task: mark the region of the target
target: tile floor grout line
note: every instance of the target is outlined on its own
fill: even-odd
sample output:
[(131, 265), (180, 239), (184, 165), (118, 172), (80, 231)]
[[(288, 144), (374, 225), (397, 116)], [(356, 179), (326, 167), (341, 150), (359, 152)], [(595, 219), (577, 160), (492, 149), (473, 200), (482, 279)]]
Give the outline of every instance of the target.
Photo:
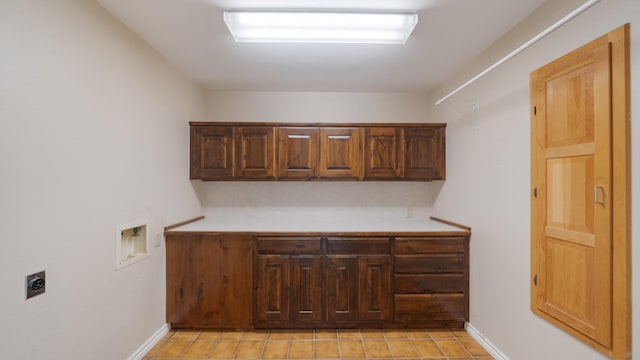
[(445, 353), (440, 346), (437, 341), (439, 339), (433, 338), (433, 341), (435, 345), (442, 354), (447, 360), (449, 360), (449, 358)]
[(463, 350), (467, 352), (467, 354), (473, 358), (475, 358), (475, 357), (460, 340), (456, 337), (456, 342), (461, 346)]
[(369, 358), (362, 334), (362, 330), (360, 329), (359, 328), (358, 333), (360, 339), (361, 347), (362, 347), (365, 358), (365, 359), (369, 359)]
[(260, 352), (259, 359), (263, 359), (264, 350), (266, 349), (267, 342), (268, 338), (268, 334), (269, 333), (265, 334), (265, 339), (264, 339), (262, 348)]
[[(212, 341), (212, 346), (209, 350), (206, 355), (206, 359), (209, 359), (211, 355), (217, 344), (218, 340), (218, 338), (216, 338), (216, 339)], [(219, 335), (218, 336), (219, 338)]]
[(336, 339), (338, 351), (338, 355), (339, 359), (343, 359), (342, 354), (340, 343), (340, 340), (338, 332), (338, 330), (335, 330)]

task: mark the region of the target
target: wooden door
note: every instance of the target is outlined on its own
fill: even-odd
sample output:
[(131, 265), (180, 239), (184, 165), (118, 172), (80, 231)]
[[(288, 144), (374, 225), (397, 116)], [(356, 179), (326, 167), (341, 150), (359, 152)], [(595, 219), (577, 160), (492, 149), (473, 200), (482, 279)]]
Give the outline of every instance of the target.
[(391, 283), (391, 275), (390, 256), (384, 256), (360, 256), (358, 260), (359, 294), (359, 320), (390, 320), (392, 316)]
[(415, 128), (406, 128), (404, 132), (405, 142), (405, 151), (404, 155), (405, 161), (405, 179), (428, 180), (445, 180), (445, 126), (437, 126), (439, 127)]
[(332, 321), (357, 321), (358, 287), (358, 263), (357, 256), (353, 255), (329, 255), (326, 259), (327, 272), (326, 279), (326, 302), (327, 320)]
[(276, 179), (275, 165), (276, 163), (275, 156), (275, 129), (272, 127), (239, 127), (235, 129), (235, 150), (236, 158), (235, 175), (237, 178), (254, 179)]
[(365, 178), (392, 179), (397, 179), (402, 177), (403, 173), (403, 159), (402, 128), (365, 128), (364, 133), (364, 173)]
[(196, 127), (191, 127), (190, 142), (190, 179), (229, 179), (233, 177), (233, 127), (227, 126), (223, 127), (213, 126), (200, 126)]
[(318, 136), (319, 132), (318, 128), (304, 128), (284, 127), (279, 129), (279, 135), (278, 158), (279, 168), (278, 173), (280, 179), (310, 179), (317, 177), (318, 161)]
[(167, 321), (175, 328), (189, 328), (212, 327), (223, 329), (251, 328), (253, 322), (252, 313), (252, 263), (246, 261), (252, 251), (252, 238), (233, 235), (183, 234), (167, 234), (166, 248), (166, 263)]
[(610, 348), (612, 340), (612, 198), (611, 116), (612, 112), (611, 75), (611, 49), (608, 41), (597, 41), (575, 51), (531, 73), (531, 98), (533, 105), (532, 130), (532, 183), (533, 187), (532, 212), (532, 307), (535, 312), (548, 315), (605, 347)]
[(360, 135), (360, 129), (356, 128), (346, 128), (320, 128), (320, 135), (319, 177), (326, 178), (358, 179), (360, 176), (360, 158), (361, 154)]
[(299, 321), (319, 321), (323, 319), (323, 277), (322, 256), (292, 256), (292, 266), (291, 303), (292, 320)]
[(262, 321), (286, 321), (290, 319), (289, 296), (289, 291), (291, 262), (289, 256), (273, 255), (261, 255), (257, 257), (256, 268), (256, 292), (257, 320)]

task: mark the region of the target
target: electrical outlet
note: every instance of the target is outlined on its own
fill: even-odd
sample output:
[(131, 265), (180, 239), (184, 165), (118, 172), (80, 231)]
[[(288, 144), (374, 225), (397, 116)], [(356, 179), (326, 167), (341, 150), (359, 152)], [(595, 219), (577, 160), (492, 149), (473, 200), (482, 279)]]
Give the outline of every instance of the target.
[(413, 218), (413, 208), (411, 207), (407, 207), (407, 216), (405, 216), (409, 219)]
[(25, 276), (26, 299), (45, 293), (45, 284), (46, 286), (45, 277), (45, 272), (44, 270), (37, 273)]

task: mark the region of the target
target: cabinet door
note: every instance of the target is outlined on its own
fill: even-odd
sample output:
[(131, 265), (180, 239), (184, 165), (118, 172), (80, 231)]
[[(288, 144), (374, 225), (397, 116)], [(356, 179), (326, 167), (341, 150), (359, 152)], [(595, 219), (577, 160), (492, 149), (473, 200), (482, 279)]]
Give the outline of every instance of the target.
[(392, 316), (391, 281), (391, 275), (390, 256), (362, 256), (358, 258), (359, 271), (358, 269), (359, 285), (359, 316), (360, 320), (390, 320)]
[(275, 129), (272, 127), (239, 127), (235, 129), (235, 150), (236, 157), (235, 176), (239, 178), (252, 179), (275, 179), (276, 175), (275, 168)]
[(211, 180), (220, 179), (230, 179), (233, 175), (233, 128), (228, 126), (221, 127), (217, 126), (192, 126), (190, 137), (190, 179), (197, 179)]
[(256, 294), (257, 312), (257, 319), (260, 321), (286, 321), (290, 319), (289, 302), (289, 295), (290, 273), (291, 262), (289, 256), (267, 255), (268, 256), (261, 255), (257, 257), (256, 272), (257, 290)]
[(364, 133), (364, 164), (365, 178), (392, 179), (397, 179), (402, 177), (403, 173), (403, 148), (401, 139), (402, 135), (402, 129), (398, 128), (365, 128)]
[(166, 264), (167, 320), (173, 328), (194, 328), (213, 327), (222, 329), (251, 328), (253, 322), (252, 315), (252, 263), (245, 260), (252, 255), (252, 238), (233, 235), (218, 236), (214, 235), (167, 235), (166, 241)]
[(359, 179), (360, 175), (361, 149), (359, 132), (359, 128), (320, 128), (320, 135), (319, 176), (325, 178)]
[(292, 266), (291, 301), (292, 320), (299, 321), (319, 321), (323, 319), (322, 311), (323, 305), (322, 301), (323, 297), (323, 281), (322, 256), (295, 256), (291, 258)]
[(279, 135), (278, 158), (279, 168), (278, 173), (280, 179), (308, 179), (317, 177), (318, 159), (318, 138), (319, 130), (316, 128), (279, 128)]
[(445, 129), (443, 125), (438, 127), (412, 128), (407, 128), (404, 130), (405, 142), (405, 179), (428, 180), (445, 180)]
[(327, 320), (332, 321), (357, 321), (358, 289), (358, 267), (357, 256), (353, 256), (327, 256), (326, 295), (326, 302)]

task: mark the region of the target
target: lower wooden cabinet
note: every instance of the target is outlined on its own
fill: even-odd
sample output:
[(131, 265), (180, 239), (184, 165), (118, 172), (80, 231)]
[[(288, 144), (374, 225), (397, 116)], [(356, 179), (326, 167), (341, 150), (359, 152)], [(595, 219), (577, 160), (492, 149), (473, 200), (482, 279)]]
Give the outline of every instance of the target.
[(290, 271), (291, 267), (290, 256), (266, 255), (257, 257), (256, 265), (257, 275), (255, 279), (257, 284), (256, 289), (256, 320), (261, 321), (287, 321), (290, 319), (289, 300), (288, 296), (290, 285)]
[[(393, 312), (391, 285), (391, 255), (368, 255), (368, 251), (376, 251), (381, 248), (388, 252), (390, 242), (389, 238), (351, 238), (346, 237), (323, 239), (324, 246), (314, 238), (278, 238), (258, 238), (258, 253), (256, 257), (256, 267), (255, 282), (257, 327), (313, 327), (352, 326), (370, 321), (391, 321)], [(357, 254), (358, 248), (365, 254)]]
[(253, 299), (252, 282), (252, 263), (251, 259), (253, 239), (247, 236), (227, 235), (217, 235), (182, 233), (178, 235), (166, 233), (166, 265), (167, 321), (174, 328), (211, 328), (224, 329), (251, 328), (253, 323), (252, 314)]
[(408, 326), (419, 325), (427, 327), (463, 327), (465, 322), (468, 318), (468, 241), (468, 237), (435, 237), (396, 237), (394, 244), (394, 321)]
[(328, 321), (337, 322), (356, 322), (358, 318), (358, 257), (353, 255), (328, 255), (326, 259), (326, 313)]
[(391, 261), (390, 256), (386, 255), (380, 256), (360, 256), (358, 260), (359, 269), (358, 273), (359, 283), (359, 319), (364, 321), (373, 320), (386, 321), (391, 320), (393, 311), (391, 297)]
[(167, 320), (173, 328), (208, 328), (213, 329), (371, 327), (463, 327), (468, 315), (468, 236), (434, 236), (404, 237), (382, 236), (264, 236), (257, 234), (167, 232)]
[(319, 321), (323, 320), (323, 281), (324, 271), (322, 263), (322, 256), (294, 256), (291, 258), (292, 272), (292, 278), (290, 295), (291, 309), (291, 316), (292, 320), (297, 322), (304, 321)]

